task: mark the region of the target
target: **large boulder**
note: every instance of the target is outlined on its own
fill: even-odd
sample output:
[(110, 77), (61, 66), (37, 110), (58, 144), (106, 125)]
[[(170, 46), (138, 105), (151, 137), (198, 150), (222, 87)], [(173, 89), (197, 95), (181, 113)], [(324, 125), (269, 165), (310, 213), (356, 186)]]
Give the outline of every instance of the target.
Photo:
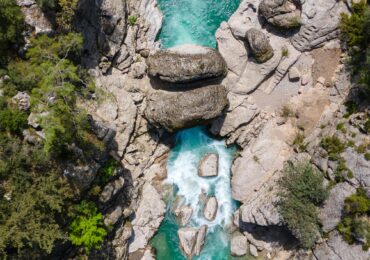
[(248, 251), (248, 243), (247, 239), (244, 235), (240, 234), (239, 234), (232, 237), (230, 243), (230, 251), (232, 256), (241, 256), (245, 255)]
[(272, 46), (270, 44), (269, 40), (265, 34), (261, 31), (257, 29), (253, 28), (249, 30), (248, 30), (246, 34), (246, 37), (248, 41), (251, 50), (255, 58), (258, 62), (263, 63), (270, 59), (274, 54)]
[(218, 51), (214, 49), (195, 45), (184, 45), (164, 50), (160, 50), (150, 56), (147, 60), (149, 75), (153, 77), (159, 77), (161, 80), (173, 83), (186, 83), (204, 79), (221, 77), (226, 75), (227, 71), (227, 67), (226, 63)]
[(299, 26), (301, 17), (300, 2), (297, 0), (262, 0), (259, 6), (259, 13), (270, 23), (278, 27), (285, 28), (290, 28)]
[(218, 209), (218, 202), (216, 198), (217, 197), (209, 197), (206, 202), (204, 209), (204, 217), (209, 221), (213, 221), (216, 217)]
[(208, 226), (204, 225), (199, 228), (193, 228), (195, 227), (187, 228), (182, 228), (178, 230), (178, 235), (181, 249), (184, 253), (186, 255), (191, 259), (194, 255), (199, 255), (204, 246), (205, 238), (207, 230), (207, 227)]
[(213, 153), (209, 153), (211, 154), (208, 154), (200, 161), (198, 169), (198, 175), (202, 177), (213, 177), (218, 175), (218, 166), (219, 158), (218, 154)]
[(221, 115), (223, 110), (228, 104), (226, 87), (220, 85), (212, 85), (204, 87), (186, 91), (172, 92), (159, 90), (154, 92), (147, 97), (147, 106), (145, 111), (145, 115), (149, 122), (159, 127), (162, 127), (171, 132), (181, 129), (194, 126), (201, 123), (205, 123), (216, 117)]

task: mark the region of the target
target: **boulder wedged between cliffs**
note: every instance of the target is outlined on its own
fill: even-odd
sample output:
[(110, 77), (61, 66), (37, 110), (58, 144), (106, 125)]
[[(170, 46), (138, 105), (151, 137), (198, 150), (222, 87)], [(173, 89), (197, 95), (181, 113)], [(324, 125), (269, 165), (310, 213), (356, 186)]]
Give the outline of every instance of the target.
[(221, 55), (217, 50), (211, 48), (194, 45), (183, 45), (165, 50), (160, 50), (149, 56), (147, 60), (148, 72), (151, 77), (158, 78), (165, 82), (176, 83), (188, 83), (208, 79), (220, 78), (226, 76), (227, 72), (227, 66), (225, 61)]
[(151, 124), (165, 129), (170, 132), (176, 131), (182, 129), (187, 128), (206, 123), (222, 114), (222, 111), (228, 106), (227, 91), (223, 85), (211, 85), (186, 91), (180, 91), (174, 92), (158, 90), (151, 93), (147, 99), (147, 105), (145, 111), (145, 116)]

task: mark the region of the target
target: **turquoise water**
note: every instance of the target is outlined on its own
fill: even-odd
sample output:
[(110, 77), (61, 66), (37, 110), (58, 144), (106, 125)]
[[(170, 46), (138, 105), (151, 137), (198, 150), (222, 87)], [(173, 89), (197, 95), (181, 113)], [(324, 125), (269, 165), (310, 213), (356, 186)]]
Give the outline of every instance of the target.
[[(196, 127), (178, 132), (176, 145), (172, 149), (167, 164), (168, 176), (166, 183), (173, 185), (173, 194), (168, 198), (167, 205), (167, 212), (164, 220), (157, 234), (152, 241), (152, 245), (156, 248), (157, 254), (157, 259), (163, 260), (178, 259), (186, 259), (181, 252), (177, 235), (178, 226), (172, 209), (176, 196), (181, 196), (180, 204), (184, 204), (191, 205), (194, 211), (189, 226), (199, 227), (205, 223), (208, 227), (208, 231), (204, 248), (200, 256), (193, 259), (232, 259), (229, 256), (229, 241), (228, 234), (225, 230), (232, 220), (232, 215), (237, 205), (231, 198), (230, 177), (230, 168), (235, 151), (235, 149), (226, 147), (224, 141), (216, 140), (207, 135), (206, 130), (202, 127)], [(197, 175), (197, 169), (199, 161), (203, 158), (203, 156), (210, 152), (219, 154), (219, 173), (217, 177), (209, 178), (202, 178)], [(203, 218), (203, 210), (202, 203), (199, 196), (202, 192), (215, 196), (219, 204), (218, 212), (215, 220), (210, 222)]]
[(158, 0), (159, 5), (161, 10), (164, 15), (164, 22), (160, 33), (158, 39), (162, 41), (162, 48), (168, 48), (183, 44), (187, 44), (191, 43), (216, 48), (216, 41), (214, 35), (222, 21), (227, 21), (230, 16), (235, 12), (239, 5), (240, 0)]
[[(167, 200), (167, 210), (165, 218), (158, 232), (151, 243), (156, 250), (157, 260), (186, 260), (179, 247), (177, 232), (179, 228), (172, 210), (174, 201), (180, 197), (180, 204), (190, 205), (194, 210), (189, 226), (197, 227), (206, 224), (208, 228), (205, 244), (200, 256), (193, 259), (215, 260), (232, 259), (229, 252), (229, 235), (226, 230), (232, 219), (232, 215), (236, 208), (236, 202), (232, 200), (230, 182), (230, 169), (235, 152), (235, 148), (227, 148), (224, 141), (211, 138), (207, 133), (204, 127), (196, 127), (178, 132), (176, 136), (176, 144), (171, 150), (167, 167), (168, 177), (165, 181), (173, 186), (173, 192)], [(196, 44), (216, 48), (215, 33), (222, 21), (226, 21), (238, 8), (240, 0), (157, 0), (164, 15), (164, 23), (158, 38), (161, 42), (164, 49), (184, 44)], [(219, 157), (219, 176), (211, 178), (202, 178), (197, 175), (198, 162), (209, 152), (217, 153)], [(219, 205), (217, 216), (215, 220), (210, 222), (203, 218), (203, 206), (199, 196), (202, 192), (216, 197)]]

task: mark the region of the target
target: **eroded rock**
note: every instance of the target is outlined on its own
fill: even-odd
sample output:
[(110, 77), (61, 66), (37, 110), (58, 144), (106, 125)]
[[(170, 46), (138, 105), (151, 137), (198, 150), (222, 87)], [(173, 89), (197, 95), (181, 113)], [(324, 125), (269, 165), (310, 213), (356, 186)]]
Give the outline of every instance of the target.
[(180, 225), (182, 226), (186, 226), (189, 222), (193, 213), (193, 209), (189, 206), (185, 205), (175, 210), (175, 212), (174, 212), (177, 218)]
[(296, 0), (262, 0), (259, 6), (259, 11), (262, 16), (270, 23), (278, 27), (289, 28), (296, 27), (300, 25), (300, 18), (301, 14), (300, 5), (300, 1)]
[(218, 209), (218, 202), (216, 198), (217, 197), (209, 197), (206, 202), (204, 209), (204, 217), (209, 221), (213, 221), (216, 217)]
[(221, 85), (212, 85), (204, 87), (186, 91), (173, 92), (161, 91), (156, 91), (150, 95), (147, 100), (147, 106), (145, 110), (145, 115), (149, 122), (157, 126), (163, 127), (170, 132), (208, 122), (212, 119), (222, 114), (223, 109), (227, 106), (228, 103), (226, 89)]
[(241, 256), (245, 255), (248, 251), (248, 243), (247, 239), (244, 235), (240, 234), (237, 235), (232, 237), (230, 243), (231, 256)]
[(248, 41), (251, 50), (256, 60), (261, 63), (265, 62), (271, 58), (274, 54), (273, 49), (270, 44), (269, 40), (263, 32), (259, 30), (253, 28), (249, 30), (248, 30), (246, 34), (246, 37)]
[(153, 77), (159, 77), (161, 80), (173, 83), (186, 83), (204, 79), (221, 77), (226, 75), (227, 71), (226, 63), (218, 51), (210, 48), (193, 45), (183, 45), (181, 46), (175, 47), (165, 50), (160, 50), (153, 54), (147, 59), (148, 71), (149, 75)]
[(191, 259), (194, 255), (199, 255), (204, 246), (205, 238), (207, 231), (207, 227), (208, 226), (204, 225), (199, 228), (182, 228), (178, 230), (178, 235), (180, 243), (180, 247), (183, 252)]

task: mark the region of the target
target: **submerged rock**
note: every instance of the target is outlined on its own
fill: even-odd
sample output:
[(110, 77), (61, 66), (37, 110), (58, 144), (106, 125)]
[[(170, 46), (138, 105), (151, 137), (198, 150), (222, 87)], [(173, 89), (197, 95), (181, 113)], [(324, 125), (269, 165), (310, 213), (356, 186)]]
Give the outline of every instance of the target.
[(262, 16), (270, 23), (278, 27), (289, 28), (296, 27), (300, 25), (300, 20), (301, 14), (300, 5), (298, 0), (262, 0), (259, 6), (259, 11)]
[(164, 128), (170, 132), (208, 122), (214, 118), (221, 115), (223, 110), (228, 104), (226, 87), (219, 85), (212, 85), (191, 90), (178, 92), (156, 91), (147, 97), (147, 106), (145, 111), (145, 115), (149, 122), (156, 126)]
[(202, 177), (213, 177), (218, 175), (218, 166), (219, 158), (218, 154), (212, 153), (210, 154), (208, 154), (200, 161), (198, 169), (198, 175)]
[(274, 54), (272, 46), (270, 44), (269, 40), (263, 32), (259, 30), (253, 28), (249, 30), (248, 30), (246, 34), (250, 48), (255, 58), (258, 62), (263, 63), (270, 59)]
[(206, 202), (204, 209), (204, 216), (208, 221), (212, 221), (216, 218), (218, 207), (218, 202), (216, 198), (217, 197), (209, 197)]
[(195, 45), (183, 45), (176, 47), (158, 51), (152, 55), (151, 54), (147, 60), (148, 70), (149, 75), (153, 77), (159, 77), (161, 80), (173, 83), (183, 83), (194, 82), (194, 81), (225, 76), (227, 72), (227, 68), (226, 63), (218, 51), (214, 49)]

